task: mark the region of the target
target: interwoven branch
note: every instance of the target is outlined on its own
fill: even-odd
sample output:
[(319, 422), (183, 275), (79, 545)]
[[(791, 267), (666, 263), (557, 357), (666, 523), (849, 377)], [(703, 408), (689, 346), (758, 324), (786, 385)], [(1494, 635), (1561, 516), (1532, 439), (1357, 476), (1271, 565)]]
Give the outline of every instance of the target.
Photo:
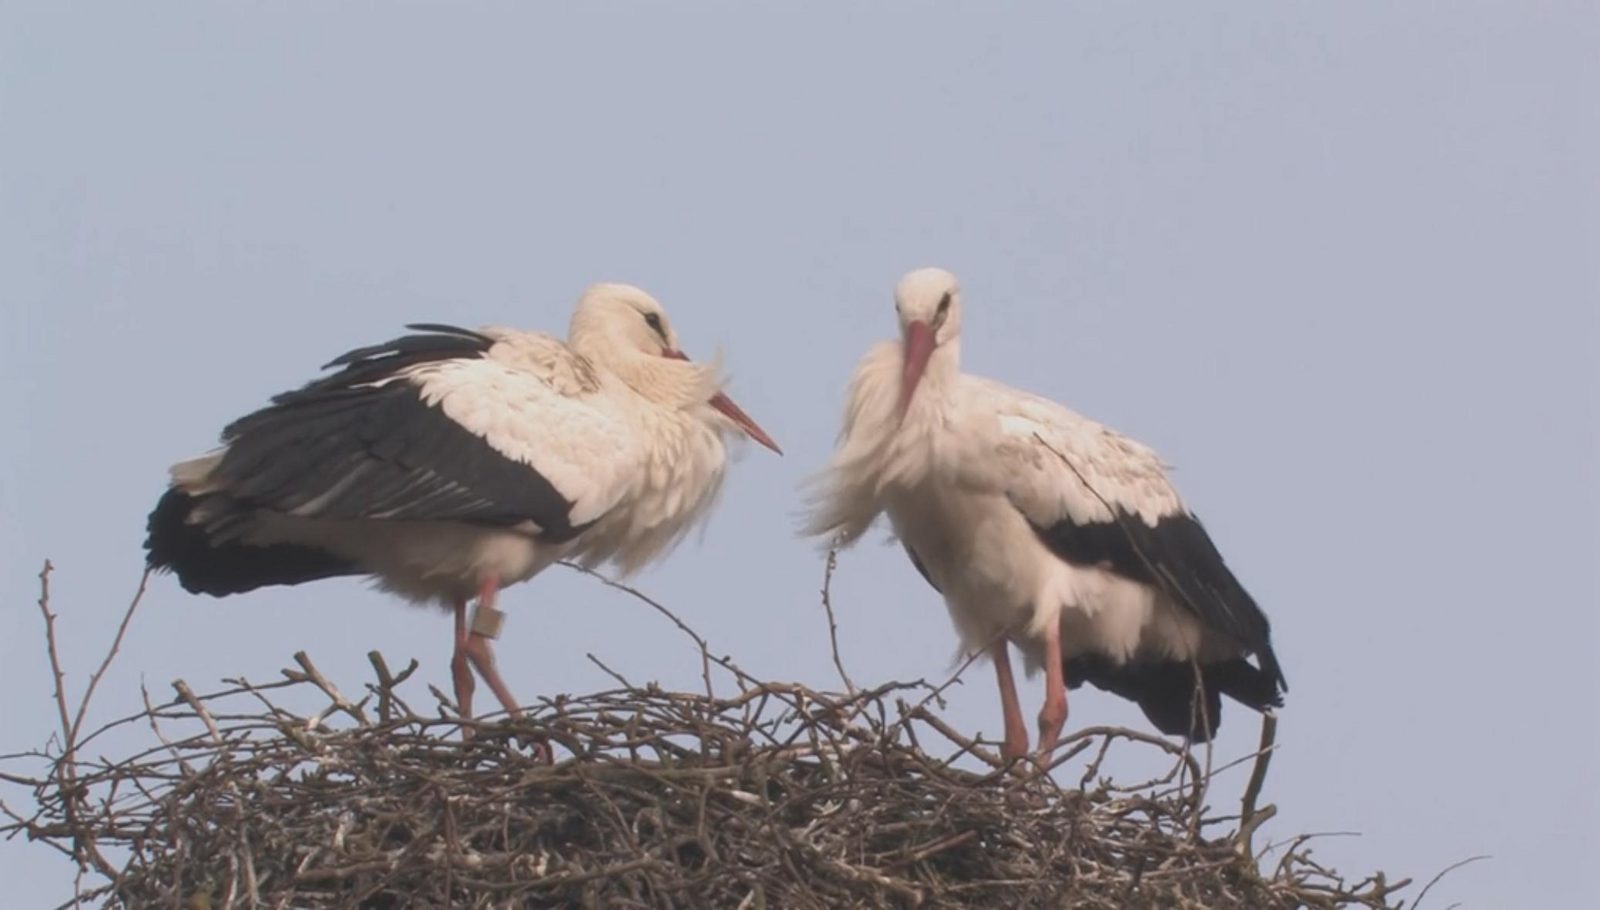
[[(515, 721), (469, 722), (476, 735), (464, 739), (452, 706), (441, 703), (420, 715), (406, 689), (414, 664), (398, 675), (374, 652), (372, 682), (338, 687), (302, 652), (280, 680), (260, 685), (232, 679), (224, 690), (201, 695), (180, 681), (171, 700), (106, 726), (153, 732), (151, 744), (116, 759), (50, 749), (0, 759), (0, 784), (11, 797), (0, 835), (37, 840), (88, 864), (79, 900), (108, 907), (312, 908), (693, 907), (873, 908), (1026, 906), (1207, 908), (1400, 907), (1381, 874), (1351, 886), (1313, 860), (1302, 840), (1264, 870), (1244, 843), (1258, 823), (1253, 781), (1244, 827), (1202, 805), (1208, 782), (1184, 750), (1160, 738), (1109, 728), (1077, 731), (1064, 748), (1074, 756), (1050, 777), (998, 763), (987, 743), (968, 737), (932, 710), (928, 683), (893, 683), (842, 694), (758, 679), (719, 657), (702, 664), (726, 674), (738, 691), (689, 693), (623, 683), (608, 691), (543, 699)], [(1105, 778), (1120, 753), (1164, 752), (1175, 764), (1165, 779), (1124, 787)]]

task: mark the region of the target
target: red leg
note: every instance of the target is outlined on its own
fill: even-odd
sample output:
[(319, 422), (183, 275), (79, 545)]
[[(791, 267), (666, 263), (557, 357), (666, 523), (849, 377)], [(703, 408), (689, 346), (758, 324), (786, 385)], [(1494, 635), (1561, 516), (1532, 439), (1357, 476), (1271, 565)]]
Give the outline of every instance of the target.
[(455, 624), (454, 647), (451, 664), (458, 711), (463, 718), (470, 718), (472, 714), (472, 700), (475, 684), (469, 664), (466, 647), (468, 638), (466, 610), (467, 602), (463, 599), (459, 599), (454, 602)]
[(1059, 623), (1051, 623), (1046, 631), (1045, 644), (1046, 696), (1038, 717), (1040, 758), (1042, 766), (1048, 766), (1068, 714)]
[(1003, 639), (991, 647), (991, 655), (995, 667), (1000, 690), (1004, 719), (1005, 732), (1002, 747), (1002, 756), (1009, 761), (1025, 756), (1028, 748), (1028, 734), (1022, 716), (1009, 658), (1007, 643)]
[[(520, 708), (496, 669), (488, 635), (475, 630), (468, 636), (465, 646), (467, 656), (511, 717), (520, 717)], [(478, 611), (493, 611), (498, 588), (498, 580), (490, 576), (481, 584)]]
[[(490, 641), (498, 633), (501, 617), (493, 608), (498, 591), (498, 580), (491, 577), (485, 580), (480, 588), (478, 614), (474, 615), (473, 630), (466, 637), (465, 652), (472, 665), (484, 678), (510, 717), (514, 719), (521, 717), (521, 710), (495, 667)], [(535, 755), (542, 761), (549, 762), (553, 760), (553, 753), (546, 742), (538, 740), (531, 744)]]

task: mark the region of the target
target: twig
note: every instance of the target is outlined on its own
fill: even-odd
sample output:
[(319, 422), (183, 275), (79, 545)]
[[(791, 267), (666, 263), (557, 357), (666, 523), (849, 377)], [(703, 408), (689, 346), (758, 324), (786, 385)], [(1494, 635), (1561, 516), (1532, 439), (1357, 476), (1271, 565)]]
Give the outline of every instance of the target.
[[(380, 720), (387, 721), (391, 719), (393, 704), (397, 702), (404, 706), (404, 702), (396, 698), (394, 689), (410, 677), (420, 664), (414, 657), (405, 669), (397, 676), (393, 674), (382, 654), (376, 650), (368, 652), (368, 658), (378, 678), (376, 689), (379, 698), (378, 709)], [(410, 709), (406, 707), (408, 714)]]
[(145, 707), (145, 716), (148, 720), (151, 730), (177, 764), (181, 772), (187, 775), (193, 773), (182, 752), (178, 750), (163, 732), (160, 726), (157, 711), (151, 703), (147, 687), (141, 679), (140, 688), (142, 700)]
[(994, 635), (983, 647), (972, 651), (939, 686), (931, 688), (930, 692), (915, 705), (915, 709), (921, 709), (931, 702), (937, 700), (942, 705), (941, 695), (950, 687), (958, 682), (967, 670), (980, 658), (987, 653), (992, 646), (1004, 638), (1006, 633), (1002, 630)]
[(1251, 854), (1251, 836), (1264, 819), (1257, 821), (1257, 801), (1264, 784), (1275, 746), (1277, 718), (1270, 710), (1262, 713), (1261, 730), (1256, 759), (1241, 802), (1240, 829), (1236, 838), (1239, 850), (1246, 856)]
[(1491, 859), (1490, 855), (1476, 855), (1452, 864), (1446, 867), (1433, 877), (1423, 888), (1419, 893), (1412, 906), (1412, 910), (1418, 910), (1431, 888), (1451, 872), (1474, 862)]
[(600, 660), (597, 656), (592, 653), (586, 653), (586, 658), (625, 689), (630, 689), (634, 688), (633, 684), (619, 673)]
[[(360, 705), (349, 701), (314, 665), (305, 651), (298, 651), (293, 656), (308, 678), (323, 692), (329, 697), (335, 707), (348, 715), (359, 724), (366, 726), (370, 723)], [(284, 670), (285, 676), (289, 675), (291, 671)]]
[[(116, 875), (115, 870), (99, 851), (92, 832), (85, 828), (80, 816), (85, 794), (78, 783), (75, 728), (70, 722), (64, 686), (64, 673), (58, 650), (54, 626), (55, 615), (50, 611), (50, 577), (55, 567), (47, 558), (39, 574), (40, 594), (37, 602), (44, 620), (48, 653), (54, 684), (54, 697), (58, 710), (62, 738), (62, 752), (55, 765), (55, 774), (59, 783), (59, 795), (65, 822), (72, 831), (73, 844), (72, 853), (78, 862), (80, 875), (91, 864), (102, 874), (114, 880)], [(75, 896), (81, 896), (81, 888), (75, 888)]]
[(821, 589), (821, 603), (825, 610), (829, 628), (830, 648), (833, 662), (848, 693), (853, 696), (857, 690), (842, 661), (838, 640), (836, 619), (831, 600), (831, 584), (837, 567), (838, 555), (838, 546), (830, 546), (826, 556), (824, 577)]
[(177, 679), (171, 684), (181, 699), (194, 711), (196, 716), (202, 720), (214, 743), (221, 743), (223, 738), (216, 722), (201, 700), (194, 693), (187, 683), (181, 679)]
[(992, 767), (997, 769), (1005, 767), (1008, 762), (992, 751), (985, 748), (972, 739), (961, 734), (937, 716), (920, 706), (910, 710), (911, 717), (928, 725), (953, 743), (961, 747), (961, 754), (972, 754)]
[(1269, 804), (1258, 811), (1254, 811), (1248, 816), (1241, 819), (1241, 823), (1235, 838), (1236, 850), (1241, 856), (1248, 857), (1252, 855), (1252, 847), (1251, 842), (1254, 834), (1261, 825), (1275, 817), (1277, 813), (1277, 806)]
[(54, 569), (53, 564), (47, 559), (38, 577), (40, 582), (40, 595), (37, 602), (44, 620), (49, 661), (54, 683), (54, 697), (59, 715), (60, 731), (63, 738), (63, 755), (69, 775), (72, 764), (74, 739), (64, 688), (64, 674), (57, 645), (54, 623), (56, 617), (50, 610), (50, 576)]
[(141, 576), (137, 589), (124, 613), (111, 645), (99, 666), (91, 676), (85, 692), (80, 701), (71, 728), (71, 739), (76, 742), (88, 707), (102, 678), (109, 668), (119, 651), (131, 621), (142, 600), (152, 571), (147, 568)]
[(633, 587), (609, 578), (579, 563), (563, 560), (560, 565), (597, 579), (604, 585), (624, 592), (645, 603), (674, 623), (678, 629), (694, 641), (700, 652), (702, 664), (702, 676), (707, 699), (714, 698), (710, 669), (711, 662), (715, 661), (731, 672), (742, 681), (748, 677), (725, 659), (712, 658), (707, 640), (681, 619), (672, 611), (654, 599)]

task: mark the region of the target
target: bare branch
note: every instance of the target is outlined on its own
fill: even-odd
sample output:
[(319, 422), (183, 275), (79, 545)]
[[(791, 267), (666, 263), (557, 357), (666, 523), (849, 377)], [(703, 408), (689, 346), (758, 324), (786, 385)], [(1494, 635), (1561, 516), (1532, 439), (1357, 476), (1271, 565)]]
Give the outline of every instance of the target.
[(726, 669), (742, 682), (753, 680), (726, 658), (717, 658), (712, 656), (706, 639), (664, 605), (635, 588), (607, 577), (578, 563), (564, 560), (559, 563), (568, 568), (597, 579), (607, 586), (624, 592), (646, 604), (669, 620), (695, 643), (701, 655), (703, 681), (707, 698), (714, 698), (710, 667), (713, 661)]
[(79, 705), (71, 727), (71, 739), (76, 743), (87, 709), (100, 682), (118, 653), (132, 619), (142, 600), (150, 577), (150, 570), (146, 569), (143, 573), (134, 595), (125, 611), (113, 640), (100, 665), (92, 675)]
[(70, 767), (74, 741), (64, 687), (64, 674), (55, 635), (55, 615), (50, 610), (50, 577), (55, 567), (47, 558), (39, 574), (40, 594), (37, 603), (44, 620), (49, 661), (54, 683), (54, 698), (58, 711), (64, 758)]
[[(360, 705), (349, 701), (315, 666), (305, 651), (298, 651), (293, 656), (296, 662), (300, 665), (306, 676), (310, 680), (329, 698), (337, 709), (347, 714), (358, 723), (365, 726), (370, 723)], [(292, 671), (284, 670), (285, 676), (293, 679)]]
[(1264, 784), (1275, 745), (1277, 718), (1270, 710), (1262, 714), (1260, 737), (1256, 760), (1244, 794), (1241, 801), (1241, 827), (1236, 839), (1240, 850), (1246, 855), (1251, 854), (1251, 837), (1256, 829), (1265, 819), (1257, 820), (1257, 801)]
[(1418, 910), (1430, 890), (1436, 884), (1451, 872), (1462, 867), (1475, 862), (1491, 859), (1490, 855), (1475, 855), (1447, 866), (1432, 878), (1422, 889), (1413, 905), (1413, 910)]
[(831, 585), (837, 567), (838, 553), (837, 545), (829, 548), (826, 556), (824, 578), (820, 594), (828, 622), (832, 660), (848, 693), (853, 695), (857, 692), (856, 687), (843, 664), (839, 648), (836, 619), (831, 600)]

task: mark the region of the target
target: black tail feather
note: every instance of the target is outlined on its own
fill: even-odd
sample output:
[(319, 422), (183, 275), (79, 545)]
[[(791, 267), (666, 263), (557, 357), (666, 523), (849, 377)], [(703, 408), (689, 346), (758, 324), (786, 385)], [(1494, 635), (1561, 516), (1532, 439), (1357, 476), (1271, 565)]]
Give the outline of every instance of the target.
[(1119, 665), (1099, 656), (1084, 655), (1067, 660), (1064, 669), (1067, 684), (1074, 689), (1086, 682), (1136, 703), (1151, 722), (1164, 734), (1185, 736), (1196, 742), (1208, 742), (1219, 729), (1222, 711), (1221, 694), (1260, 712), (1281, 705), (1278, 674), (1255, 667), (1243, 658), (1200, 665), (1200, 678), (1203, 688), (1203, 717), (1197, 710), (1195, 667), (1189, 663), (1178, 661), (1133, 661)]
[(203, 527), (186, 521), (199, 499), (175, 489), (167, 490), (148, 519), (147, 564), (154, 570), (173, 572), (187, 591), (221, 597), (273, 585), (291, 585), (320, 579), (360, 573), (362, 569), (330, 553), (313, 547), (283, 544), (261, 547), (237, 543), (213, 544)]

